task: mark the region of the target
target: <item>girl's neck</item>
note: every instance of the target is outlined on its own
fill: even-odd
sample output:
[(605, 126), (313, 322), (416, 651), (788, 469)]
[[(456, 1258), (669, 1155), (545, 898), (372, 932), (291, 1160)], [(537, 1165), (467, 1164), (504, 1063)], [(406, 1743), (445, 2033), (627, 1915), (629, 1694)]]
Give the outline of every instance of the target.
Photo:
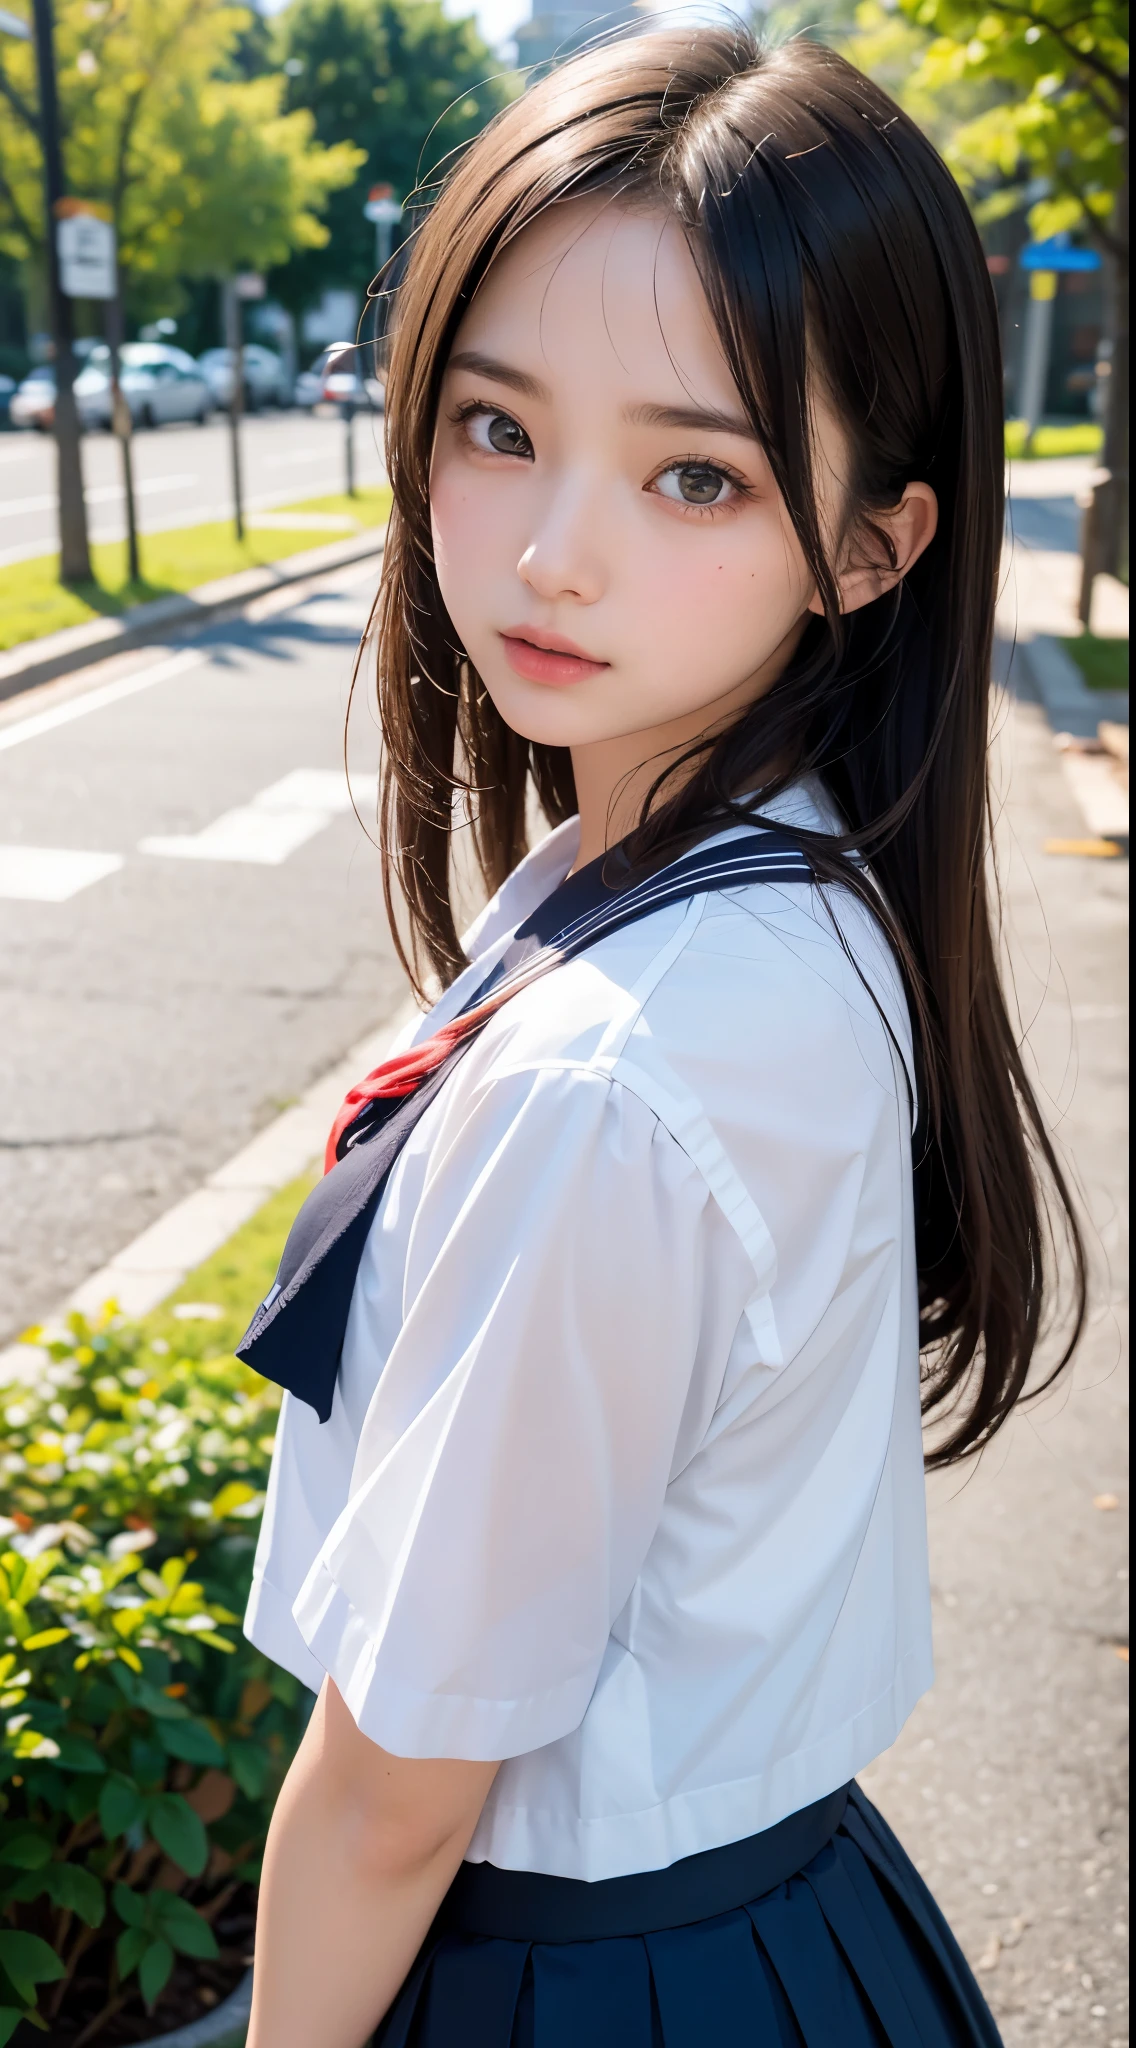
[[(793, 653), (806, 624), (803, 617), (765, 666), (725, 700), (647, 730), (624, 734), (571, 748), (580, 826), (580, 844), (574, 868), (582, 867), (622, 840), (638, 825), (650, 789), (667, 767), (678, 762), (700, 739), (718, 737), (775, 684)], [(698, 766), (698, 756), (663, 785), (660, 802), (674, 796)], [(783, 772), (780, 764), (771, 762), (750, 786), (758, 787), (773, 774)]]

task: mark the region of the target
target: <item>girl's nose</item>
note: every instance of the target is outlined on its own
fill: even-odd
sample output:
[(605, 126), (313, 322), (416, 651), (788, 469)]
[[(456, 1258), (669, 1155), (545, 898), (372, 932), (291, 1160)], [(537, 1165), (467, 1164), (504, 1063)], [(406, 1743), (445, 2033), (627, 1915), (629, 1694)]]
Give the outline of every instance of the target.
[(598, 508), (583, 482), (577, 478), (554, 490), (544, 504), (529, 543), (518, 563), (518, 574), (540, 599), (551, 602), (566, 597), (589, 605), (600, 598), (607, 578), (600, 538)]

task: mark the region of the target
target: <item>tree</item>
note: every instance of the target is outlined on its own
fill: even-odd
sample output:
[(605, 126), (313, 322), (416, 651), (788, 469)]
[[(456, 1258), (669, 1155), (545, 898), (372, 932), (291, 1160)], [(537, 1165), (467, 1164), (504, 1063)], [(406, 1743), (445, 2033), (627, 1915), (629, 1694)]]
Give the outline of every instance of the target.
[(440, 0), (294, 0), (278, 19), (278, 55), (288, 78), (287, 105), (314, 118), (316, 137), (328, 146), (348, 134), (365, 155), (353, 185), (336, 199), (327, 245), (294, 258), (284, 275), (273, 279), (273, 289), (297, 310), (329, 286), (350, 287), (362, 294), (375, 272), (375, 233), (362, 211), (370, 184), (388, 181), (402, 201), (452, 152), (473, 137), (518, 88), (514, 77), (502, 71), (470, 19), (448, 20)]
[(994, 103), (952, 128), (944, 152), (965, 187), (983, 191), (986, 216), (1027, 206), (1030, 228), (1038, 238), (1072, 230), (1096, 245), (1104, 259), (1107, 278), (1107, 324), (1111, 350), (1106, 388), (1104, 453), (1085, 532), (1085, 584), (1080, 611), (1087, 622), (1092, 579), (1099, 572), (1124, 573), (1127, 567), (1129, 434), (1128, 301), (1129, 130), (1127, 9), (1119, 0), (898, 0), (903, 14), (932, 38), (909, 83), (912, 93), (955, 93), (967, 86), (995, 91)]
[[(328, 148), (314, 141), (311, 114), (283, 108), (285, 81), (281, 74), (243, 77), (240, 60), (251, 17), (221, 0), (57, 0), (57, 48), (66, 176), (69, 193), (99, 204), (115, 223), (124, 282), (138, 294), (181, 277), (225, 276), (242, 267), (267, 268), (298, 248), (318, 247), (328, 236), (321, 217), (330, 193), (354, 177), (360, 155), (346, 140)], [(43, 263), (43, 223), (34, 72), (27, 44), (0, 43), (0, 88), (10, 115), (0, 125), (0, 248), (20, 260)]]

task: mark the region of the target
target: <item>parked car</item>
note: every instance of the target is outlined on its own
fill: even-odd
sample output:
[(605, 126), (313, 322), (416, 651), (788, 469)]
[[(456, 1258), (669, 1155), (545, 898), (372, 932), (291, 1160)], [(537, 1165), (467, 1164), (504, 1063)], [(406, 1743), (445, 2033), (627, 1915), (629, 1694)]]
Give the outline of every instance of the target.
[(356, 353), (353, 344), (339, 343), (325, 348), (306, 371), (301, 372), (296, 381), (293, 400), (296, 405), (310, 410), (322, 403), (341, 407), (349, 402), (378, 411), (383, 410), (384, 398), (383, 387), (375, 375), (366, 376), (359, 383), (356, 367)]
[(16, 380), (5, 374), (0, 373), (0, 424), (6, 424), (9, 420), (9, 412), (11, 400), (17, 389)]
[[(208, 417), (211, 404), (208, 387), (192, 357), (184, 351), (157, 344), (130, 343), (123, 347), (120, 357), (121, 386), (135, 426), (151, 427), (188, 418), (203, 424)], [(108, 429), (111, 423), (110, 357), (106, 343), (95, 344), (87, 353), (86, 364), (75, 380), (73, 388), (81, 427), (85, 430)], [(50, 430), (54, 422), (55, 380), (52, 365), (41, 365), (30, 373), (10, 402), (12, 424)]]
[(31, 427), (46, 431), (52, 427), (54, 416), (55, 382), (51, 365), (39, 365), (32, 369), (19, 385), (9, 400), (9, 421), (15, 427)]
[[(204, 425), (213, 405), (207, 383), (191, 354), (172, 346), (152, 343), (128, 343), (120, 350), (120, 384), (135, 426), (150, 427), (188, 419)], [(111, 421), (110, 354), (105, 344), (99, 344), (90, 354), (87, 365), (74, 383), (82, 425), (109, 428)]]
[[(287, 406), (293, 402), (285, 367), (281, 358), (272, 351), (258, 344), (248, 343), (242, 349), (245, 409), (252, 411), (264, 405)], [(198, 360), (198, 365), (208, 384), (213, 405), (228, 410), (232, 395), (233, 375), (231, 351), (227, 348), (215, 348), (206, 351)]]

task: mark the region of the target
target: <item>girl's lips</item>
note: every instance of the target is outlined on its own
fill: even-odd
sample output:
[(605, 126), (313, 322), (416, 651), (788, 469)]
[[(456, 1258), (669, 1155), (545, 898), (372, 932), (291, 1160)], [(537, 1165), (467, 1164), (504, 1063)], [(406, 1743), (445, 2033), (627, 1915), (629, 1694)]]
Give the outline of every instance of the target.
[(501, 638), (510, 665), (522, 678), (545, 684), (567, 684), (597, 674), (609, 666), (607, 662), (594, 660), (571, 648), (571, 643), (564, 643), (562, 647), (538, 645), (521, 635), (502, 633)]

